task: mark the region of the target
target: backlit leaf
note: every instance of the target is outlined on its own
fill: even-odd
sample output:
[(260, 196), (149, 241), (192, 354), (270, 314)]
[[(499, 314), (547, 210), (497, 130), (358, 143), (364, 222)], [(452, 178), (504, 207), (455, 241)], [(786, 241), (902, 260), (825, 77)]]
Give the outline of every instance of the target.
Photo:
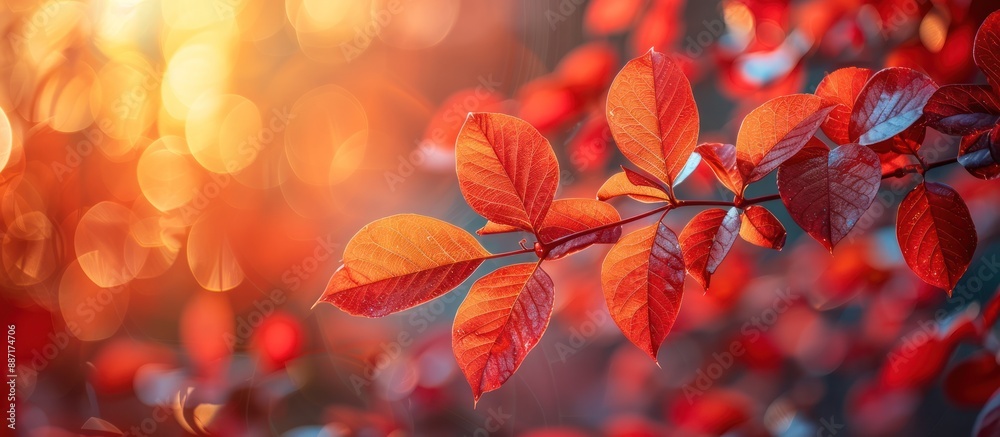
[(740, 211), (736, 208), (731, 208), (727, 211), (722, 209), (708, 209), (694, 216), (681, 233), (679, 239), (687, 271), (706, 291), (709, 287), (711, 277), (730, 250), (738, 235), (741, 227)]
[(635, 231), (623, 237), (608, 253), (601, 270), (602, 286), (611, 316), (617, 325), (629, 340), (656, 360), (657, 351), (676, 320), (682, 297), (684, 280), (684, 264), (676, 234), (659, 221), (653, 225)]
[[(617, 210), (607, 203), (591, 199), (559, 199), (554, 202), (548, 213), (538, 234), (542, 242), (549, 243), (582, 231), (610, 225), (620, 220)], [(614, 226), (590, 233), (573, 238), (549, 249), (547, 259), (557, 259), (578, 251), (595, 244), (614, 244), (621, 236), (621, 226)]]
[(613, 175), (602, 185), (598, 191), (597, 196), (599, 200), (605, 201), (615, 197), (628, 196), (636, 200), (646, 203), (656, 203), (667, 202), (669, 199), (666, 193), (659, 189), (649, 187), (636, 185), (630, 181), (628, 175), (623, 171)]
[(455, 356), (461, 369), (472, 389), (476, 401), (485, 393), (499, 388), (516, 370), (541, 337), (549, 323), (553, 306), (553, 284), (549, 276), (535, 263), (504, 266), (473, 283), (468, 295), (459, 308), (454, 321), (452, 343)]
[(736, 150), (735, 146), (731, 144), (713, 143), (706, 143), (700, 145), (696, 148), (697, 152), (709, 166), (713, 171), (720, 182), (726, 187), (736, 194), (740, 189), (740, 177), (736, 169)]
[(343, 266), (334, 273), (320, 302), (328, 302), (351, 314), (369, 317), (379, 317), (407, 309), (442, 295), (459, 285), (472, 274), (489, 254), (470, 234), (455, 226), (433, 218), (412, 214), (390, 216), (373, 222), (363, 228), (350, 240), (345, 248)]
[(559, 178), (559, 166), (550, 144), (536, 129), (526, 122), (515, 117), (494, 113), (472, 113), (468, 118), (459, 135), (456, 147), (456, 164), (461, 190), (466, 200), (473, 209), (492, 222), (514, 226), (527, 230), (537, 230), (553, 200)]
[(822, 130), (831, 140), (838, 144), (851, 143), (848, 130), (851, 116), (857, 97), (872, 74), (871, 69), (855, 67), (849, 67), (837, 70), (825, 76), (816, 89), (816, 95), (837, 103), (836, 107), (831, 111), (827, 119), (822, 124)]
[(751, 183), (761, 179), (799, 151), (816, 133), (827, 116), (834, 108), (834, 104), (814, 95), (797, 94), (772, 99), (749, 113), (743, 121), (736, 141), (736, 168), (741, 178), (741, 190)]
[(951, 187), (940, 183), (924, 182), (915, 187), (903, 200), (899, 207), (897, 219), (897, 236), (904, 259), (917, 276), (929, 284), (947, 290), (949, 295), (968, 267), (977, 245), (976, 231), (968, 209), (963, 200)]
[(933, 94), (924, 109), (926, 120), (928, 126), (946, 134), (960, 136), (974, 133), (993, 128), (1000, 119), (1000, 102), (992, 89), (986, 85), (948, 85), (940, 88)]
[(780, 250), (784, 245), (786, 238), (786, 230), (780, 221), (768, 210), (764, 207), (757, 205), (752, 205), (744, 211), (739, 234), (746, 241), (764, 248)]
[(666, 55), (651, 50), (643, 55), (628, 62), (614, 80), (608, 93), (607, 104), (608, 119), (612, 134), (624, 156), (643, 170), (671, 186), (682, 171), (695, 147), (699, 129), (699, 117), (689, 82), (675, 61)]
[(475, 232), (479, 235), (491, 235), (509, 233), (518, 232), (523, 230), (515, 226), (500, 224), (491, 221), (487, 221), (487, 223), (481, 228)]
[(881, 168), (878, 155), (869, 148), (855, 144), (844, 145), (831, 150), (817, 141), (806, 147), (798, 154), (781, 166), (778, 173), (777, 186), (782, 200), (794, 221), (811, 236), (831, 251), (849, 232), (863, 215), (874, 200), (881, 183)]
[(1000, 12), (994, 12), (988, 16), (979, 29), (976, 36), (974, 48), (974, 59), (976, 64), (985, 74), (989, 82), (997, 93), (1000, 93)]
[(849, 134), (851, 140), (862, 145), (869, 145), (887, 140), (907, 129), (923, 115), (923, 108), (937, 89), (937, 85), (923, 73), (907, 68), (895, 67), (882, 70), (872, 76), (859, 95), (850, 119)]

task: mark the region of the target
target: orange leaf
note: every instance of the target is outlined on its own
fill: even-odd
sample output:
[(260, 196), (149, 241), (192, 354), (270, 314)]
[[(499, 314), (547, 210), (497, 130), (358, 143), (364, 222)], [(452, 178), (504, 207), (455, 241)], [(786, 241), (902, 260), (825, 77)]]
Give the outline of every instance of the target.
[(517, 227), (508, 225), (499, 224), (491, 221), (487, 221), (487, 223), (481, 228), (475, 232), (479, 235), (489, 235), (509, 233), (521, 231), (521, 229)]
[(412, 214), (390, 216), (373, 222), (363, 228), (350, 240), (345, 249), (343, 266), (334, 273), (320, 302), (328, 302), (351, 314), (369, 317), (379, 317), (407, 309), (440, 296), (456, 287), (469, 277), (490, 254), (469, 234), (456, 226), (433, 218)]
[(675, 322), (681, 302), (684, 280), (684, 262), (678, 245), (677, 236), (661, 222), (641, 229), (624, 236), (610, 251), (603, 264), (601, 273), (603, 290), (612, 318), (629, 340), (656, 360), (657, 351)]
[(604, 201), (615, 197), (624, 196), (628, 196), (643, 203), (658, 203), (667, 202), (669, 199), (666, 193), (659, 189), (637, 185), (631, 182), (625, 172), (620, 172), (611, 176), (599, 189), (597, 195), (598, 199)]
[(873, 73), (868, 68), (849, 67), (839, 69), (825, 76), (817, 87), (815, 94), (820, 97), (827, 99), (836, 103), (836, 107), (831, 111), (828, 117), (822, 124), (822, 130), (829, 138), (837, 144), (846, 144), (851, 142), (848, 132), (851, 114), (857, 97)]
[(764, 207), (757, 205), (752, 205), (744, 211), (741, 227), (739, 233), (744, 240), (753, 244), (766, 248), (781, 250), (786, 240), (786, 230), (780, 221), (768, 210)]
[(553, 284), (549, 276), (534, 263), (512, 265), (501, 268), (477, 280), (456, 313), (453, 331), (453, 350), (458, 363), (471, 387), (476, 401), (486, 392), (499, 388), (516, 370), (529, 352), (537, 343), (548, 325), (553, 305)]
[(783, 162), (797, 153), (815, 134), (834, 107), (833, 103), (814, 95), (796, 94), (772, 99), (749, 113), (743, 121), (736, 141), (737, 161), (737, 169), (741, 178), (741, 189), (767, 175)]
[(711, 168), (720, 182), (726, 187), (735, 193), (739, 192), (740, 186), (740, 177), (736, 169), (736, 151), (735, 146), (731, 144), (713, 143), (705, 143), (697, 147), (696, 151)]
[(692, 218), (679, 237), (680, 245), (684, 258), (687, 270), (707, 291), (709, 287), (711, 276), (728, 253), (739, 234), (741, 224), (739, 208), (731, 208), (727, 211), (722, 209), (709, 209), (701, 212)]
[(968, 209), (964, 201), (954, 189), (941, 183), (923, 182), (915, 187), (901, 202), (897, 217), (897, 236), (904, 260), (914, 273), (928, 284), (947, 290), (949, 295), (969, 266), (977, 245), (976, 230)]
[[(547, 244), (578, 232), (610, 225), (620, 220), (620, 216), (615, 208), (606, 203), (591, 199), (560, 199), (553, 202), (552, 206), (548, 213), (538, 234), (539, 238)], [(578, 251), (595, 244), (611, 244), (617, 242), (621, 235), (621, 226), (612, 226), (605, 229), (570, 239), (549, 249), (546, 259), (557, 259)]]
[(619, 148), (628, 159), (643, 170), (671, 186), (684, 168), (695, 147), (699, 129), (699, 117), (690, 84), (679, 67), (669, 56), (651, 50), (643, 55), (628, 62), (615, 78), (608, 93), (607, 112), (612, 134)]
[(556, 157), (549, 143), (536, 129), (526, 122), (515, 117), (494, 113), (472, 113), (468, 118), (459, 135), (456, 147), (456, 162), (461, 191), (471, 207), (490, 221), (531, 231), (538, 230), (553, 199), (559, 181), (559, 169)]

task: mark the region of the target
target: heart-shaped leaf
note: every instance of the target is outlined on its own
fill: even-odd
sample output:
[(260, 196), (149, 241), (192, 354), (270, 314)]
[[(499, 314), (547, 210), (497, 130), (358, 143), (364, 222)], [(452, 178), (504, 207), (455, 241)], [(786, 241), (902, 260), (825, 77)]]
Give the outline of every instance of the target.
[(351, 314), (369, 317), (379, 317), (407, 309), (435, 298), (455, 288), (471, 275), (490, 254), (470, 234), (455, 226), (433, 218), (412, 214), (404, 214), (389, 217), (370, 223), (359, 231), (348, 243), (345, 249), (343, 265), (333, 275), (320, 302), (328, 302)]
[(831, 251), (847, 235), (874, 200), (881, 183), (881, 168), (878, 155), (870, 149), (856, 144), (849, 144), (830, 150), (817, 140), (805, 148), (797, 155), (783, 164), (779, 170), (777, 182), (779, 194), (794, 221), (811, 236)]
[(607, 102), (608, 119), (612, 134), (623, 155), (641, 169), (672, 187), (684, 168), (694, 150), (699, 130), (699, 118), (690, 83), (677, 63), (668, 56), (651, 50), (643, 55), (628, 62), (615, 78), (608, 93)]
[(583, 231), (606, 227), (602, 229), (572, 238), (549, 249), (546, 259), (557, 259), (576, 252), (594, 244), (614, 244), (621, 236), (622, 230), (621, 226), (608, 226), (620, 220), (617, 210), (609, 204), (594, 199), (559, 199), (554, 202), (548, 213), (538, 234), (539, 238), (545, 243), (551, 243), (555, 241)]
[(778, 250), (783, 248), (786, 238), (786, 230), (782, 224), (769, 210), (759, 205), (752, 205), (746, 208), (742, 217), (742, 221), (739, 234), (746, 241), (761, 247)]
[(937, 89), (937, 85), (924, 74), (912, 69), (900, 67), (883, 69), (872, 76), (857, 98), (849, 125), (849, 135), (852, 141), (864, 145), (870, 145), (887, 140), (909, 128), (923, 115), (923, 108)]
[(741, 192), (748, 185), (766, 176), (783, 162), (797, 153), (813, 137), (836, 104), (814, 95), (797, 94), (772, 99), (749, 113), (744, 119), (737, 137), (736, 148), (736, 168), (741, 178)]
[(471, 387), (476, 401), (485, 393), (499, 388), (517, 369), (541, 337), (549, 323), (553, 306), (553, 284), (549, 276), (534, 262), (503, 267), (483, 277), (474, 283), (468, 295), (459, 308), (454, 321), (452, 345), (454, 354), (460, 367)]
[(1000, 121), (1000, 102), (992, 88), (986, 85), (948, 85), (940, 88), (933, 94), (924, 109), (927, 125), (945, 134), (958, 136), (967, 135), (991, 129)]
[(960, 195), (952, 188), (944, 184), (932, 182), (923, 182), (915, 187), (901, 202), (897, 217), (897, 236), (904, 260), (913, 272), (925, 282), (948, 291), (949, 296), (970, 263), (977, 244), (976, 230), (968, 209)]
[(857, 97), (873, 73), (868, 68), (849, 67), (836, 70), (823, 78), (815, 91), (816, 95), (834, 102), (837, 104), (828, 117), (822, 124), (822, 130), (829, 138), (837, 144), (845, 144), (850, 143), (849, 126), (851, 116)]
[(691, 219), (680, 235), (679, 240), (687, 271), (704, 289), (708, 290), (711, 277), (730, 250), (738, 235), (741, 227), (740, 210), (735, 207), (728, 210), (718, 209), (709, 209), (701, 212)]
[(556, 157), (549, 143), (536, 129), (526, 122), (515, 117), (496, 113), (472, 113), (468, 117), (459, 135), (456, 145), (456, 160), (458, 177), (461, 190), (468, 204), (477, 212), (489, 220), (498, 224), (511, 225), (525, 230), (534, 231), (538, 229), (553, 200), (559, 182), (559, 169)]
[(628, 196), (643, 203), (660, 203), (669, 201), (668, 195), (660, 189), (632, 183), (627, 174), (623, 171), (612, 175), (599, 189), (597, 195), (598, 199), (604, 201), (617, 197), (624, 196)]
[(684, 264), (676, 236), (662, 221), (651, 226), (637, 230), (624, 236), (609, 252), (602, 266), (602, 287), (611, 317), (629, 340), (656, 360), (657, 351), (676, 320), (683, 292), (684, 278)]
[(1000, 94), (1000, 10), (990, 14), (980, 27), (977, 33), (974, 46), (974, 60), (976, 64), (985, 74), (989, 82), (997, 94)]

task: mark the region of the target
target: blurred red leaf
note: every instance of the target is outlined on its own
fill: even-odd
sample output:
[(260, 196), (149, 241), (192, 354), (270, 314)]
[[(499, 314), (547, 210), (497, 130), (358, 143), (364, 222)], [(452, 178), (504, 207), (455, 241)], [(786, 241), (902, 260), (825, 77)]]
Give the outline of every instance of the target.
[(993, 128), (1000, 119), (1000, 102), (992, 89), (986, 85), (948, 85), (940, 88), (933, 94), (924, 109), (927, 125), (945, 134), (958, 136), (971, 134)]
[(598, 36), (620, 33), (630, 28), (643, 9), (647, 0), (596, 0), (588, 3), (584, 18), (584, 27), (590, 34)]
[(736, 166), (741, 178), (741, 192), (748, 185), (762, 178), (801, 150), (820, 128), (821, 124), (836, 106), (832, 103), (814, 95), (796, 94), (772, 99), (749, 113), (743, 120), (736, 142)]
[[(609, 204), (594, 199), (561, 199), (554, 201), (537, 235), (543, 243), (550, 243), (554, 241), (571, 235), (575, 233), (610, 225), (620, 220), (617, 210)], [(613, 226), (605, 229), (576, 237), (549, 249), (546, 259), (557, 259), (576, 252), (594, 244), (614, 244), (621, 236), (621, 226)]]
[(674, 404), (670, 416), (677, 426), (695, 435), (726, 435), (728, 431), (751, 419), (752, 409), (751, 401), (741, 394), (716, 389), (707, 392), (687, 402), (678, 402)]
[(743, 215), (739, 235), (746, 241), (761, 247), (778, 250), (782, 249), (784, 245), (786, 237), (786, 232), (784, 227), (780, 221), (767, 209), (759, 205), (752, 205), (745, 210)]
[(739, 209), (734, 207), (728, 210), (718, 209), (709, 209), (701, 212), (691, 219), (679, 236), (680, 246), (682, 250), (687, 271), (704, 288), (708, 290), (712, 275), (728, 253), (739, 234), (741, 223)]
[(675, 322), (682, 298), (684, 279), (684, 265), (676, 235), (662, 223), (637, 230), (623, 237), (608, 253), (601, 270), (602, 286), (611, 317), (629, 340), (656, 360), (658, 349)]
[(485, 393), (499, 388), (516, 370), (541, 337), (549, 323), (553, 305), (553, 284), (549, 276), (534, 262), (503, 267), (477, 280), (456, 313), (453, 331), (453, 348), (457, 361), (472, 389), (476, 402)]
[(976, 64), (985, 74), (990, 84), (992, 85), (995, 92), (1000, 93), (1000, 11), (992, 13), (988, 16), (979, 29), (976, 36), (974, 47), (974, 59)]
[(917, 276), (929, 284), (947, 290), (949, 295), (970, 264), (977, 243), (976, 230), (968, 209), (960, 195), (949, 186), (939, 183), (925, 181), (914, 188), (903, 200), (899, 207), (897, 219), (897, 236), (904, 259)]
[(582, 97), (589, 98), (602, 94), (605, 90), (613, 76), (618, 65), (618, 56), (614, 48), (604, 42), (590, 42), (574, 49), (565, 55), (556, 68), (555, 73), (562, 79), (562, 83)]
[(424, 140), (429, 141), (436, 146), (451, 151), (455, 146), (456, 140), (469, 112), (504, 112), (504, 97), (498, 93), (482, 87), (457, 91), (446, 98), (437, 109), (425, 129)]
[(612, 175), (600, 188), (597, 195), (598, 199), (604, 201), (615, 197), (628, 196), (636, 200), (646, 203), (659, 203), (669, 201), (667, 194), (663, 190), (643, 185), (638, 185), (632, 182), (627, 174), (623, 171)]
[(536, 129), (526, 122), (515, 117), (493, 113), (471, 113), (459, 136), (456, 148), (456, 164), (461, 191), (469, 205), (477, 212), (491, 221), (533, 231), (538, 230), (553, 200), (559, 179), (559, 166), (549, 142)]
[(823, 78), (816, 90), (815, 94), (826, 99), (836, 102), (837, 106), (831, 111), (828, 117), (822, 124), (822, 129), (827, 136), (837, 144), (846, 144), (851, 142), (848, 130), (851, 116), (857, 97), (873, 73), (868, 68), (849, 67), (836, 70)]
[(831, 151), (825, 145), (816, 141), (783, 164), (779, 169), (777, 183), (780, 196), (794, 221), (811, 236), (831, 251), (850, 231), (875, 199), (881, 183), (881, 169), (878, 155), (867, 147), (851, 144), (838, 147)]
[(695, 147), (699, 129), (699, 117), (689, 82), (679, 67), (669, 56), (651, 50), (643, 55), (628, 62), (614, 80), (609, 91), (607, 105), (608, 118), (612, 133), (623, 155), (643, 170), (671, 186), (684, 168)]
[(379, 317), (407, 309), (442, 295), (460, 284), (472, 274), (489, 254), (473, 237), (460, 228), (440, 220), (413, 214), (401, 214), (378, 220), (362, 228), (348, 243), (344, 251), (344, 265), (334, 273), (320, 302), (328, 302), (351, 314), (369, 317)]
[(981, 406), (985, 405), (993, 393), (1000, 389), (1000, 368), (994, 355), (984, 352), (979, 352), (954, 366), (945, 377), (943, 385), (946, 395), (954, 402), (963, 406)]
[(869, 145), (887, 140), (907, 129), (923, 115), (923, 108), (938, 87), (931, 79), (924, 74), (908, 68), (895, 67), (882, 70), (874, 74), (859, 94), (850, 120), (849, 133), (851, 140), (863, 145)]

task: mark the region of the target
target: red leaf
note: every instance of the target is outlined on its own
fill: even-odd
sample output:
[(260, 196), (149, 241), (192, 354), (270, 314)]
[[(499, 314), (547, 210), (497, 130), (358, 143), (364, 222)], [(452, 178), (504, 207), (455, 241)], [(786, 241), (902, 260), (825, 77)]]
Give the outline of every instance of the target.
[(926, 128), (922, 122), (918, 120), (909, 128), (887, 140), (867, 146), (879, 153), (890, 151), (895, 153), (911, 155), (917, 155), (926, 137)]
[(739, 233), (744, 240), (761, 247), (772, 249), (781, 250), (784, 245), (786, 238), (786, 230), (780, 221), (769, 211), (764, 207), (757, 205), (752, 205), (744, 211), (744, 213)]
[(633, 184), (639, 186), (643, 186), (652, 188), (666, 192), (666, 189), (659, 183), (635, 171), (623, 166), (622, 169), (629, 181)]
[(590, 34), (598, 36), (620, 33), (630, 28), (644, 7), (646, 0), (596, 0), (588, 3), (584, 18), (584, 26)]
[(499, 388), (516, 370), (541, 337), (549, 323), (553, 305), (553, 284), (549, 276), (534, 263), (505, 266), (481, 278), (472, 286), (468, 295), (459, 308), (454, 322), (453, 335), (453, 350), (458, 363), (471, 387), (476, 401), (485, 393)]
[(974, 48), (974, 59), (976, 64), (985, 74), (989, 82), (997, 93), (1000, 93), (1000, 10), (989, 15), (980, 27), (976, 36)]
[(741, 178), (741, 189), (767, 175), (783, 162), (797, 153), (813, 137), (829, 114), (835, 108), (834, 104), (814, 95), (798, 94), (772, 99), (749, 113), (743, 121), (735, 145), (737, 153), (736, 166)]
[(969, 173), (980, 179), (991, 180), (1000, 177), (1000, 125), (991, 131), (977, 133), (963, 137), (960, 147), (958, 161)]
[(699, 117), (689, 82), (679, 67), (669, 56), (650, 50), (645, 54), (628, 62), (614, 80), (608, 93), (607, 106), (608, 119), (614, 139), (625, 157), (643, 170), (671, 186), (683, 169), (695, 147), (699, 129)]
[(657, 351), (676, 320), (682, 297), (684, 280), (684, 265), (676, 234), (659, 221), (651, 226), (640, 229), (625, 236), (610, 250), (603, 264), (601, 273), (603, 290), (612, 318), (629, 340), (656, 360)]
[(888, 388), (921, 388), (926, 386), (939, 376), (943, 370), (957, 343), (943, 339), (938, 338), (935, 333), (918, 330), (905, 337), (902, 342), (890, 351), (880, 370), (879, 379), (881, 384)]
[(659, 203), (666, 202), (670, 199), (665, 192), (660, 189), (637, 185), (633, 183), (624, 171), (613, 175), (600, 187), (597, 195), (598, 199), (604, 201), (615, 197), (624, 196), (628, 196), (636, 200), (646, 203)]
[(955, 365), (947, 374), (943, 383), (944, 391), (953, 402), (963, 406), (982, 406), (987, 403), (993, 393), (1000, 389), (1000, 366), (997, 362), (996, 357), (988, 353), (981, 352)]
[(412, 214), (390, 216), (373, 222), (363, 228), (350, 240), (345, 248), (343, 266), (334, 273), (320, 302), (328, 302), (351, 314), (369, 317), (379, 317), (407, 309), (442, 295), (460, 284), (472, 274), (489, 254), (470, 234), (455, 226), (433, 218)]
[(968, 267), (977, 245), (976, 231), (968, 209), (960, 195), (947, 185), (931, 182), (923, 182), (915, 187), (903, 200), (899, 207), (897, 219), (897, 236), (904, 260), (917, 276), (929, 284), (947, 290), (949, 295)]
[(727, 211), (722, 209), (709, 209), (701, 212), (692, 218), (679, 237), (680, 244), (688, 273), (707, 290), (709, 286), (711, 277), (731, 248), (739, 233), (741, 224), (740, 215), (740, 210), (736, 208), (731, 208)]
[(720, 182), (726, 187), (735, 193), (738, 193), (740, 188), (740, 177), (736, 169), (736, 150), (735, 146), (731, 144), (713, 143), (705, 143), (697, 147), (696, 151), (711, 168)]
[(993, 128), (1000, 119), (1000, 102), (992, 89), (986, 85), (948, 85), (940, 88), (933, 94), (924, 109), (927, 125), (945, 134), (958, 136), (967, 135)]
[(838, 147), (832, 151), (817, 140), (780, 167), (778, 174), (777, 183), (780, 196), (794, 221), (811, 236), (831, 251), (845, 237), (867, 210), (877, 195), (881, 182), (881, 168), (878, 155), (867, 147), (851, 144)]
[[(610, 225), (620, 220), (620, 216), (615, 208), (606, 203), (591, 199), (559, 199), (554, 202), (548, 213), (538, 234), (542, 242), (549, 243), (578, 232)], [(620, 226), (614, 226), (587, 234), (569, 240), (549, 249), (546, 259), (557, 259), (581, 250), (594, 244), (612, 244), (618, 241), (622, 231)]]
[(827, 136), (837, 144), (846, 144), (851, 142), (848, 130), (851, 116), (857, 97), (873, 73), (867, 68), (850, 67), (836, 70), (828, 75), (821, 81), (816, 90), (816, 95), (837, 103), (837, 105), (822, 124), (822, 129)]
[(915, 70), (899, 67), (881, 70), (872, 76), (859, 95), (852, 114), (849, 127), (849, 135), (852, 140), (862, 145), (869, 145), (887, 140), (907, 129), (923, 115), (923, 108), (938, 87), (929, 77)]
[(559, 181), (559, 169), (556, 157), (548, 141), (534, 128), (524, 121), (511, 116), (494, 113), (472, 113), (468, 118), (460, 133), (456, 147), (457, 170), (461, 190), (466, 200), (473, 209), (492, 222), (514, 226), (527, 230), (537, 230), (551, 205)]

